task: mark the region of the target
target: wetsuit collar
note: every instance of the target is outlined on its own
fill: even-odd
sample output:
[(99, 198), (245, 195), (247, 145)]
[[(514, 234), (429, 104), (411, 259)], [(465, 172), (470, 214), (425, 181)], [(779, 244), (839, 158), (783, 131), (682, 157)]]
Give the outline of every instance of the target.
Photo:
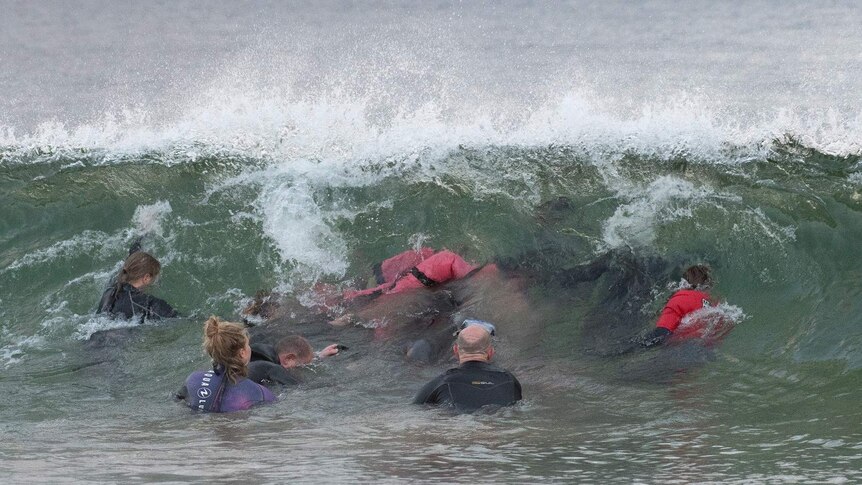
[(498, 367), (492, 363), (488, 361), (473, 360), (469, 360), (462, 363), (459, 367), (462, 368), (485, 369), (491, 369), (491, 368), (495, 369)]

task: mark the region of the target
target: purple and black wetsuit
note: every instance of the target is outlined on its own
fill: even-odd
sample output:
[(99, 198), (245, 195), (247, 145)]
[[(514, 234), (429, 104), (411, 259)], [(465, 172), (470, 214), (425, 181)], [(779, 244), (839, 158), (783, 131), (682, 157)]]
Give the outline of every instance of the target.
[(262, 403), (276, 401), (275, 396), (266, 388), (246, 378), (242, 378), (236, 383), (231, 383), (224, 377), (224, 367), (218, 366), (209, 371), (196, 371), (187, 378), (185, 385), (178, 395), (181, 399), (185, 399), (187, 405), (192, 409), (204, 412), (231, 412), (249, 409), (253, 406)]

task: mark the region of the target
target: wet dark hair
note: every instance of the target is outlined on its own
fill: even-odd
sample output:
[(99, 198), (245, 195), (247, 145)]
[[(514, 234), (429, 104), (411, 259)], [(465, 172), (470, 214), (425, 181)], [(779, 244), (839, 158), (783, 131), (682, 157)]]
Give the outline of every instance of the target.
[(703, 265), (693, 265), (686, 269), (682, 277), (694, 288), (703, 287), (710, 287), (713, 283), (709, 266)]
[(224, 366), (226, 376), (232, 383), (236, 383), (241, 377), (245, 377), (248, 372), (247, 365), (240, 355), (240, 351), (244, 348), (249, 339), (243, 324), (224, 321), (215, 316), (211, 316), (204, 324), (204, 338), (203, 345), (206, 352), (212, 357), (214, 364)]
[(117, 289), (119, 290), (123, 284), (130, 283), (139, 279), (147, 275), (151, 275), (155, 279), (160, 273), (161, 266), (158, 260), (150, 254), (142, 251), (138, 251), (133, 253), (127, 257), (117, 279)]

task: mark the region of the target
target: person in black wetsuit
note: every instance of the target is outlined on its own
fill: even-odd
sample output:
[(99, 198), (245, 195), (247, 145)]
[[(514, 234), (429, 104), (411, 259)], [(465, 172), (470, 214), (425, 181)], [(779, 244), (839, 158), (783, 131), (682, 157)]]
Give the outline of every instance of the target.
[(161, 265), (155, 257), (141, 250), (139, 238), (133, 245), (120, 273), (114, 282), (104, 292), (96, 312), (108, 314), (116, 317), (120, 316), (127, 319), (135, 319), (139, 318), (141, 323), (146, 319), (172, 318), (178, 316), (177, 312), (164, 300), (146, 294), (142, 290), (154, 282), (160, 273)]
[(305, 338), (297, 335), (283, 337), (275, 346), (263, 343), (256, 343), (251, 345), (251, 361), (248, 367), (248, 378), (254, 382), (264, 384), (294, 385), (301, 383), (301, 378), (296, 372), (296, 368), (311, 363), (316, 356), (321, 358), (335, 355), (344, 347), (337, 344), (331, 344), (317, 353), (313, 352), (311, 345)]
[(459, 333), (453, 350), (460, 363), (459, 367), (451, 369), (425, 385), (414, 398), (413, 404), (449, 405), (459, 412), (471, 413), (487, 405), (506, 406), (514, 404), (522, 399), (521, 386), (517, 378), (507, 371), (490, 363), (495, 351), (489, 338), (495, 333), (493, 325), (479, 320), (465, 320)]

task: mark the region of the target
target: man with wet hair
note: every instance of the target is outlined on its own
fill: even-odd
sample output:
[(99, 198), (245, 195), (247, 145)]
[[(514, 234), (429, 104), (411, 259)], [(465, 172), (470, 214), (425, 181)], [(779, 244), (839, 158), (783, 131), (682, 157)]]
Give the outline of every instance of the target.
[(495, 327), (486, 321), (468, 319), (463, 322), (453, 349), (455, 355), (461, 366), (449, 370), (424, 386), (413, 400), (413, 404), (449, 405), (457, 411), (469, 413), (487, 405), (506, 406), (514, 404), (522, 399), (521, 385), (511, 373), (490, 363), (495, 351), (491, 343), (491, 336), (495, 334)]
[(255, 343), (251, 347), (252, 352), (251, 361), (248, 366), (248, 378), (257, 383), (288, 385), (300, 384), (301, 379), (294, 372), (295, 368), (310, 364), (316, 356), (321, 358), (335, 355), (344, 347), (337, 344), (332, 344), (315, 354), (308, 340), (298, 335), (292, 335), (283, 338), (275, 345)]
[(675, 292), (670, 298), (661, 313), (655, 329), (642, 339), (641, 345), (645, 347), (651, 347), (662, 344), (676, 332), (683, 318), (695, 311), (712, 305), (711, 296), (706, 292), (711, 289), (713, 283), (709, 266), (704, 265), (693, 265), (686, 269), (683, 278), (687, 287)]

